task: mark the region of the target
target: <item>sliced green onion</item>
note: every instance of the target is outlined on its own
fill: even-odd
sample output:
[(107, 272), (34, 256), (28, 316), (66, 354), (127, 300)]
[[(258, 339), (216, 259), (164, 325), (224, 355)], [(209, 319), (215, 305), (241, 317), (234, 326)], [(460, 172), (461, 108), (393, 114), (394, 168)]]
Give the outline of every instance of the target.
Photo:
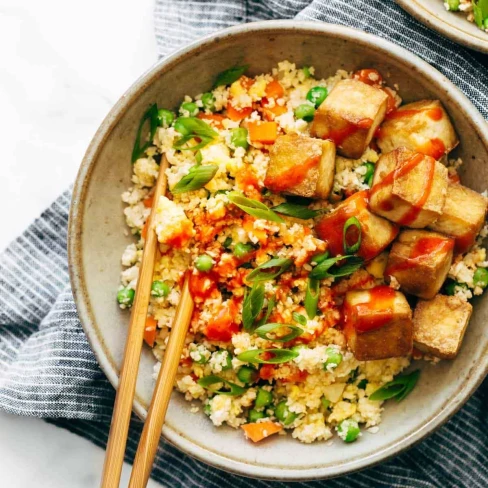
[[(244, 352), (238, 355), (237, 358), (239, 360), (246, 363), (259, 364), (277, 364), (284, 363), (290, 361), (298, 356), (300, 354), (298, 352), (287, 349), (253, 349)], [(273, 356), (269, 359), (260, 358), (264, 354), (270, 354)]]
[(258, 378), (259, 374), (259, 373), (256, 369), (246, 366), (242, 366), (238, 371), (236, 375), (237, 377), (242, 383), (247, 384), (252, 383)]
[(317, 314), (317, 312), (319, 297), (320, 282), (317, 279), (309, 278), (307, 285), (306, 293), (304, 302), (304, 306), (308, 316), (310, 320), (314, 319)]
[(284, 401), (279, 402), (276, 407), (275, 412), (276, 417), (286, 426), (291, 425), (298, 416), (296, 413), (290, 411), (286, 403), (286, 400), (282, 400)]
[[(159, 125), (158, 112), (157, 105), (153, 104), (144, 114), (142, 118), (138, 128), (134, 145), (131, 158), (132, 164), (143, 155), (147, 148), (151, 146), (154, 136)], [(149, 132), (150, 136), (148, 141), (141, 146), (141, 139), (142, 131), (146, 121), (149, 121)]]
[(420, 370), (416, 370), (409, 374), (397, 376), (394, 380), (387, 383), (370, 395), (368, 399), (375, 401), (381, 401), (393, 398), (398, 402), (406, 398), (414, 388), (420, 376)]
[(191, 167), (189, 173), (182, 178), (171, 190), (174, 195), (197, 190), (205, 186), (214, 177), (218, 170), (218, 165), (196, 165)]
[(248, 417), (250, 423), (253, 423), (260, 419), (265, 418), (265, 413), (254, 409), (250, 409), (252, 410), (249, 410)]
[(311, 262), (312, 266), (313, 264), (317, 265), (321, 263), (326, 260), (329, 256), (329, 252), (328, 251), (324, 252), (324, 253), (313, 256)]
[(292, 203), (287, 202), (271, 208), (271, 210), (277, 213), (289, 216), (300, 219), (308, 220), (314, 218), (322, 212), (318, 210), (312, 210), (304, 206)]
[(247, 69), (249, 65), (245, 65), (241, 66), (236, 66), (222, 72), (218, 75), (215, 81), (213, 88), (217, 88), (219, 86), (225, 85), (229, 85), (238, 80), (244, 73)]
[[(224, 371), (228, 370), (232, 368), (232, 356), (230, 352), (224, 349), (221, 349), (213, 353), (213, 356), (215, 360), (215, 362), (221, 365), (222, 371)], [(221, 363), (223, 362), (220, 358), (224, 356), (224, 364)]]
[(195, 159), (198, 165), (199, 164), (200, 166), (201, 162), (202, 164), (203, 158), (202, 154), (200, 150), (199, 149), (195, 154)]
[(248, 131), (247, 129), (242, 127), (238, 127), (231, 130), (231, 137), (230, 141), (231, 143), (235, 148), (240, 147), (247, 149), (248, 147), (248, 141), (247, 139), (248, 135)]
[[(174, 126), (175, 130), (181, 133), (183, 136), (176, 141), (173, 147), (176, 149), (180, 149), (196, 150), (202, 148), (217, 137), (218, 133), (208, 124), (202, 120), (195, 117), (179, 117), (175, 122)], [(198, 138), (202, 141), (188, 148), (183, 147), (186, 143), (194, 138)]]
[[(246, 389), (215, 375), (209, 375), (198, 380), (198, 384), (202, 387), (211, 391), (218, 394), (234, 396), (241, 395), (245, 393)], [(219, 389), (212, 388), (212, 386), (220, 384), (228, 388), (227, 390)]]
[[(319, 280), (331, 277), (335, 278), (340, 277), (347, 276), (353, 273), (361, 267), (364, 261), (361, 257), (348, 255), (346, 256), (339, 256), (327, 259), (323, 261), (310, 272), (309, 277), (315, 279), (319, 279)], [(336, 264), (340, 262), (345, 262), (340, 267)]]
[(485, 22), (488, 17), (488, 2), (485, 0), (472, 0), (472, 5), (473, 9), (474, 19), (479, 28), (484, 28)]
[(266, 323), (267, 323), (272, 311), (274, 308), (276, 304), (276, 299), (272, 296), (268, 301), (266, 313), (264, 315), (258, 322), (257, 325), (260, 326)]
[[(356, 253), (359, 249), (361, 244), (362, 238), (362, 230), (361, 225), (359, 221), (356, 217), (350, 217), (345, 223), (343, 229), (343, 246), (345, 254), (352, 254)], [(355, 243), (349, 246), (347, 239), (347, 234), (350, 227), (354, 227), (358, 230), (358, 235), (357, 239)]]
[(296, 312), (293, 312), (292, 315), (293, 320), (303, 326), (306, 326), (307, 322), (307, 318), (303, 315)]
[(264, 296), (265, 292), (264, 285), (256, 283), (254, 283), (250, 291), (248, 293), (246, 289), (243, 303), (242, 314), (242, 320), (243, 326), (245, 330), (251, 330), (253, 326), (255, 321), (262, 309), (264, 302)]
[[(270, 323), (259, 326), (255, 330), (255, 334), (264, 339), (276, 342), (288, 342), (303, 334), (303, 329), (294, 325), (277, 323)], [(282, 336), (277, 336), (276, 332), (282, 329), (288, 329), (291, 331), (287, 334)], [(273, 336), (269, 338), (268, 334), (272, 333), (274, 332)]]
[(364, 181), (371, 188), (376, 165), (370, 162), (365, 162), (362, 166), (366, 167), (366, 173), (363, 175)]
[(293, 262), (293, 259), (281, 258), (273, 258), (254, 269), (254, 270), (246, 276), (246, 281), (251, 282), (257, 282), (273, 280), (289, 269)]
[(264, 204), (256, 200), (245, 197), (238, 192), (232, 191), (227, 194), (228, 199), (235, 205), (245, 212), (257, 218), (262, 219), (268, 220), (280, 223), (285, 221), (275, 213)]

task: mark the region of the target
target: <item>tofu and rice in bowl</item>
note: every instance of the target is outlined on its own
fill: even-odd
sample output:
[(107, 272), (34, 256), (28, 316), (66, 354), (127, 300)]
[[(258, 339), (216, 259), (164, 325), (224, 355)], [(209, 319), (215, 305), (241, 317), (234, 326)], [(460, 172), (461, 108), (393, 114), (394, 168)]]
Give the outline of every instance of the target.
[[(191, 411), (203, 410), (214, 424), (240, 428), (255, 443), (274, 434), (287, 434), (305, 443), (330, 439), (335, 433), (346, 442), (356, 441), (364, 431), (377, 432), (385, 400), (403, 400), (421, 379), (415, 367), (405, 372), (413, 360), (455, 359), (473, 310), (469, 300), (488, 286), (488, 261), (480, 240), (486, 235), (485, 220), (487, 198), (461, 185), (457, 170), (463, 161), (448, 158), (458, 143), (456, 132), (439, 100), (423, 100), (403, 105), (398, 87), (388, 87), (379, 72), (369, 68), (352, 73), (340, 71), (328, 79), (315, 79), (313, 66), (301, 68), (284, 60), (270, 73), (248, 78), (243, 67), (234, 67), (218, 76), (212, 91), (183, 99), (177, 114), (151, 105), (143, 118), (133, 147), (133, 186), (122, 195), (126, 220), (137, 241), (126, 248), (117, 300), (122, 308), (131, 308), (147, 229), (147, 219), (153, 205), (156, 211), (155, 231), (159, 241), (145, 339), (159, 361), (163, 355), (186, 271), (190, 274), (190, 287), (195, 307), (175, 386), (192, 405)], [(151, 195), (163, 157), (167, 159), (168, 194), (155, 203)]]

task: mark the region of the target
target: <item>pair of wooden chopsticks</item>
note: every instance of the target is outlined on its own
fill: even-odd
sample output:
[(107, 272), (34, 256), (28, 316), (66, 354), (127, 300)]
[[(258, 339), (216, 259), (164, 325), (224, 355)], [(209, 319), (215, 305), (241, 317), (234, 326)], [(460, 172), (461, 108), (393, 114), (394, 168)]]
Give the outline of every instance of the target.
[[(154, 210), (160, 197), (166, 193), (167, 182), (165, 172), (168, 166), (167, 158), (163, 155), (154, 194), (154, 203), (149, 219), (148, 229), (133, 307), (120, 377), (106, 452), (101, 484), (101, 488), (118, 488), (123, 464), (142, 347), (157, 248), (157, 238), (153, 228)], [(140, 439), (134, 462), (129, 485), (130, 488), (144, 488), (147, 484), (160, 438), (187, 331), (193, 311), (193, 301), (189, 291), (189, 276), (187, 272), (182, 289), (180, 301), (175, 316), (168, 343), (156, 384), (148, 414)]]

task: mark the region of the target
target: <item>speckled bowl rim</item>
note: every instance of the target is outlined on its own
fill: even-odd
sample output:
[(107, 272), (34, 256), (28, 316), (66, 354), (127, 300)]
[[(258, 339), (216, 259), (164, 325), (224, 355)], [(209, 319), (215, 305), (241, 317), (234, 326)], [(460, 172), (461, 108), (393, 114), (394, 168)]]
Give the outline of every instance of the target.
[[(434, 15), (424, 6), (421, 0), (395, 0), (403, 9), (427, 27), (432, 29), (455, 42), (477, 51), (488, 54), (488, 33), (485, 33), (486, 39), (485, 40), (474, 35), (466, 29), (461, 29), (456, 25)], [(466, 18), (466, 24), (471, 24)], [(483, 33), (480, 29), (482, 35)]]
[[(118, 101), (102, 123), (90, 144), (81, 165), (74, 186), (69, 218), (68, 241), (69, 270), (74, 297), (82, 325), (101, 368), (115, 389), (118, 385), (118, 374), (113, 360), (102, 338), (101, 327), (97, 324), (89, 307), (89, 299), (83, 274), (81, 240), (85, 198), (92, 170), (102, 147), (113, 129), (134, 101), (159, 75), (161, 71), (169, 70), (176, 64), (215, 43), (237, 35), (265, 32), (275, 35), (280, 32), (291, 31), (338, 37), (347, 41), (362, 45), (393, 58), (414, 70), (420, 71), (441, 89), (448, 91), (452, 99), (462, 106), (473, 128), (488, 148), (488, 131), (482, 132), (479, 128), (486, 127), (486, 122), (469, 100), (443, 75), (412, 53), (388, 41), (352, 28), (331, 24), (303, 21), (264, 21), (232, 27), (199, 40), (163, 59), (139, 78)], [(424, 439), (455, 414), (474, 392), (488, 372), (488, 347), (484, 352), (483, 361), (473, 367), (464, 385), (450, 401), (427, 418), (419, 429), (406, 436), (394, 440), (378, 451), (327, 467), (299, 468), (287, 469), (280, 466), (264, 466), (254, 463), (242, 463), (226, 457), (181, 435), (177, 428), (171, 425), (164, 425), (163, 436), (180, 450), (206, 463), (233, 473), (256, 478), (295, 481), (330, 478), (373, 466), (396, 455)], [(142, 419), (146, 418), (147, 410), (141, 398), (135, 397), (133, 410)]]

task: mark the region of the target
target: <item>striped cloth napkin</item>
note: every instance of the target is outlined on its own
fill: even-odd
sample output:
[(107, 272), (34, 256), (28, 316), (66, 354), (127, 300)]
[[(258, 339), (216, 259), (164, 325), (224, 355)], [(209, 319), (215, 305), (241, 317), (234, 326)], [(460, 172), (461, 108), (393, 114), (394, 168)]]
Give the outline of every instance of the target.
[[(0, 255), (0, 408), (11, 413), (41, 417), (81, 435), (104, 447), (106, 443), (115, 392), (99, 368), (79, 323), (69, 283), (67, 264), (66, 237), (70, 190), (62, 195)], [(213, 0), (157, 0), (155, 11), (156, 33), (161, 57), (200, 36), (238, 23), (269, 19), (292, 18), (323, 21), (352, 26), (386, 38), (412, 51), (437, 68), (463, 90), (488, 120), (488, 84), (487, 57), (476, 55), (439, 36), (412, 19), (390, 0)], [(468, 488), (488, 486), (488, 469), (487, 464), (488, 384), (486, 380), (460, 412), (434, 435), (409, 451), (377, 467), (326, 482), (329, 488), (378, 487)], [(166, 487), (227, 487), (285, 488), (287, 483), (258, 481), (226, 474), (186, 456), (167, 443), (161, 442), (152, 476)], [(127, 459), (132, 461), (142, 424), (134, 418), (130, 432)], [(326, 484), (319, 481), (299, 484), (311, 488)]]

